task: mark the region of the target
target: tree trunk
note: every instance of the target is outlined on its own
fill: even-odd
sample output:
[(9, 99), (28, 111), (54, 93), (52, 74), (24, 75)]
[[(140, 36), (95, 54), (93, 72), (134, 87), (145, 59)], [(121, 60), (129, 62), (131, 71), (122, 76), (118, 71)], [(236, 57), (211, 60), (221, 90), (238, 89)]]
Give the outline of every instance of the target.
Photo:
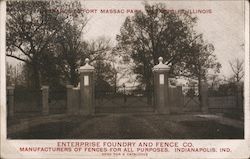
[(40, 71), (35, 63), (34, 65), (33, 63), (32, 68), (33, 73), (33, 77), (34, 78), (30, 79), (32, 84), (32, 87), (36, 89), (40, 89), (41, 85), (40, 72)]
[(200, 106), (200, 110), (202, 110), (203, 105), (202, 100), (203, 96), (202, 98), (202, 91), (201, 93), (202, 89), (201, 78), (199, 75), (198, 80), (198, 95)]
[(74, 66), (70, 66), (70, 73), (69, 80), (70, 84), (75, 86), (75, 88), (78, 84), (78, 75), (76, 71), (76, 67)]
[(145, 92), (147, 99), (147, 104), (150, 105), (152, 104), (152, 92), (153, 94), (152, 89), (152, 81), (151, 83), (153, 76), (152, 78), (152, 73), (150, 68), (149, 70), (150, 66), (148, 62), (149, 61), (144, 61), (144, 73), (145, 83), (146, 85)]
[(31, 67), (32, 73), (31, 79), (29, 79), (31, 82), (32, 88), (35, 89), (34, 96), (35, 101), (36, 103), (36, 107), (40, 110), (42, 110), (42, 98), (41, 85), (40, 70), (39, 70), (37, 65), (33, 63)]
[(152, 86), (151, 81), (150, 79), (152, 78), (149, 78), (146, 83), (146, 88), (145, 88), (147, 99), (147, 104), (150, 105), (152, 104), (152, 100), (153, 94), (152, 96), (153, 92)]

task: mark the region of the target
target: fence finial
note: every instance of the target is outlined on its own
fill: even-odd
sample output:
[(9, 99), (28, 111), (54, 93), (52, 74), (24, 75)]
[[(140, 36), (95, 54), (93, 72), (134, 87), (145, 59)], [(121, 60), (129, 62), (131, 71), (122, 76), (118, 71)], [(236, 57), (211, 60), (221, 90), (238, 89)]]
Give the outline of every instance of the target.
[(90, 62), (89, 58), (86, 58), (85, 61), (86, 64), (89, 64), (89, 60)]
[(85, 61), (85, 65), (80, 67), (79, 71), (81, 72), (79, 73), (84, 72), (89, 72), (90, 70), (90, 72), (94, 71), (94, 67), (89, 64), (89, 60), (90, 62), (89, 58), (86, 58)]
[(158, 58), (159, 63), (162, 63), (163, 62), (163, 58), (161, 57)]
[(170, 69), (168, 65), (163, 64), (163, 58), (161, 57), (158, 58), (159, 63), (160, 64), (158, 64), (153, 67), (153, 71), (160, 70), (167, 70), (168, 71)]

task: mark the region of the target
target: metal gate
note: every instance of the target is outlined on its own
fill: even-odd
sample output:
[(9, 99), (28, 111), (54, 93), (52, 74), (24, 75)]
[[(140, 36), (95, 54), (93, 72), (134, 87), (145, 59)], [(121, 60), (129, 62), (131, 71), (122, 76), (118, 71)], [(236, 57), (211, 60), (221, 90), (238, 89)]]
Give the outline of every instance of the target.
[(66, 88), (61, 88), (63, 89), (50, 89), (49, 94), (49, 108), (50, 110), (49, 109), (50, 114), (61, 114), (66, 113), (67, 107), (67, 99)]
[(200, 111), (200, 106), (201, 104), (199, 99), (199, 95), (197, 91), (198, 89), (198, 87), (194, 87), (193, 85), (193, 87), (188, 90), (188, 91), (184, 96), (184, 111), (191, 111), (189, 112), (196, 111)]
[(150, 112), (154, 111), (153, 102), (154, 102), (153, 97), (153, 90), (146, 90), (141, 88), (135, 87), (127, 87), (123, 86), (117, 88), (112, 91), (95, 91), (95, 102), (96, 112), (102, 112), (109, 113), (107, 112), (114, 113), (133, 113), (146, 112)]

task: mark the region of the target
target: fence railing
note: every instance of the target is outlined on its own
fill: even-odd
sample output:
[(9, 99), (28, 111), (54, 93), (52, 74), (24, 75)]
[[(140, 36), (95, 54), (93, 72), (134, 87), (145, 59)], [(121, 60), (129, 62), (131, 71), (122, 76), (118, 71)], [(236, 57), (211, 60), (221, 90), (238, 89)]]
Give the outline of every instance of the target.
[[(80, 92), (79, 88), (68, 87), (61, 89), (49, 89), (49, 87), (43, 87), (40, 89), (22, 89), (11, 87), (7, 87), (7, 109), (8, 117), (11, 117), (15, 115), (24, 115), (28, 116), (37, 114), (41, 115), (71, 113), (76, 115), (80, 106), (79, 102), (80, 98)], [(127, 87), (122, 87), (114, 91), (101, 91), (95, 90), (95, 105), (110, 105), (110, 103), (118, 105), (124, 105), (125, 102), (127, 106), (128, 105), (149, 105), (154, 106), (157, 95), (153, 90), (149, 90)], [(244, 99), (242, 90), (235, 90), (235, 94), (228, 96), (218, 96), (218, 94), (213, 95), (210, 91), (202, 91), (203, 101), (205, 101), (206, 106), (210, 112), (216, 113), (225, 112), (233, 112), (242, 113), (244, 109), (243, 108)], [(200, 101), (199, 96), (187, 96), (183, 94), (182, 86), (178, 86), (176, 87), (169, 87), (169, 104), (173, 110), (173, 112), (191, 111), (200, 111), (203, 103)], [(203, 98), (206, 97), (206, 100)]]
[(67, 109), (67, 94), (66, 89), (62, 89), (58, 90), (53, 90), (49, 91), (49, 112), (52, 114), (57, 114), (66, 113)]
[(100, 90), (96, 89), (95, 92), (95, 106), (98, 107), (106, 107), (104, 106), (112, 107), (127, 106), (131, 107), (148, 106), (152, 106), (153, 104), (153, 100), (154, 94), (153, 89), (149, 90), (142, 89), (138, 89), (138, 87), (120, 87), (115, 90)]
[(56, 114), (61, 113), (59, 114), (66, 113), (67, 111), (67, 92), (66, 88), (64, 89), (57, 89), (49, 90), (49, 87), (44, 87), (44, 86), (40, 89), (33, 89), (21, 88), (7, 87), (7, 115), (8, 117), (19, 116), (23, 116), (27, 117), (37, 115), (41, 115)]

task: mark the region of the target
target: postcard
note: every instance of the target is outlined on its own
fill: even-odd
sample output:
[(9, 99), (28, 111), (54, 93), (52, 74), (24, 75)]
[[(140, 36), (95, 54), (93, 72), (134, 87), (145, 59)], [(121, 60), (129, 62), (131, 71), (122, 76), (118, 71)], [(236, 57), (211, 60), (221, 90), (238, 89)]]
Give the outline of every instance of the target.
[(83, 1), (79, 0), (69, 1), (64, 0), (22, 1), (15, 0), (11, 1), (3, 0), (0, 4), (1, 15), (0, 19), (0, 73), (1, 139), (1, 159), (24, 158), (130, 158), (156, 159), (171, 158), (221, 158), (226, 159), (250, 157), (250, 140), (249, 73), (249, 2), (241, 0), (222, 0), (214, 1), (184, 0), (135, 1), (123, 0)]

